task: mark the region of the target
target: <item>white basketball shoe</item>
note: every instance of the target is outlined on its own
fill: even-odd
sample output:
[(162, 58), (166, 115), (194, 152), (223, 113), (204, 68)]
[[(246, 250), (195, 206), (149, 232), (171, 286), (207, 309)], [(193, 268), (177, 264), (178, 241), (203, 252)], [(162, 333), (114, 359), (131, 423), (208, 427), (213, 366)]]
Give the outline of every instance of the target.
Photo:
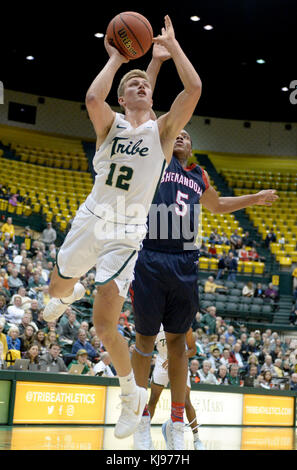
[(134, 444), (134, 450), (154, 450), (150, 429), (150, 416), (142, 416), (141, 420), (133, 436)]
[(136, 390), (134, 393), (126, 395), (120, 395), (122, 403), (122, 407), (121, 414), (117, 423), (115, 427), (114, 432), (115, 437), (120, 439), (125, 438), (133, 434), (138, 426), (140, 422), (142, 417), (143, 411), (147, 402), (148, 394), (147, 390), (142, 387), (136, 386)]
[(46, 306), (43, 313), (43, 318), (46, 322), (50, 322), (55, 321), (64, 313), (68, 306), (75, 302), (75, 301), (79, 300), (83, 297), (85, 293), (85, 289), (83, 285), (79, 282), (77, 282), (74, 287), (74, 290), (72, 295), (73, 299), (71, 303), (64, 303), (58, 298), (52, 297)]
[(184, 427), (185, 429), (184, 423), (178, 421), (174, 422), (170, 419), (162, 425), (162, 431), (166, 444), (167, 450), (185, 450), (184, 435)]

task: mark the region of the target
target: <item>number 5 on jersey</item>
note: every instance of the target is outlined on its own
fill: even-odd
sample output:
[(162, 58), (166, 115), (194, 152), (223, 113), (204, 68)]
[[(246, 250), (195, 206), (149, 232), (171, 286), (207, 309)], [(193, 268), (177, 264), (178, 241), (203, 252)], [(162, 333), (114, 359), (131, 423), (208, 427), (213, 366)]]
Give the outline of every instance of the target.
[(175, 211), (177, 215), (182, 216), (182, 217), (186, 215), (188, 208), (188, 207), (184, 200), (182, 199), (186, 199), (186, 201), (189, 197), (189, 195), (178, 190), (177, 193), (176, 198), (176, 202), (180, 207), (175, 207)]
[(115, 176), (116, 170), (117, 165), (115, 163), (111, 163), (110, 168), (110, 169), (106, 182), (107, 185), (112, 186), (128, 191), (130, 184), (131, 183), (127, 183), (132, 179), (133, 173), (133, 169), (129, 167), (125, 166), (121, 166), (119, 169), (119, 173), (117, 177)]

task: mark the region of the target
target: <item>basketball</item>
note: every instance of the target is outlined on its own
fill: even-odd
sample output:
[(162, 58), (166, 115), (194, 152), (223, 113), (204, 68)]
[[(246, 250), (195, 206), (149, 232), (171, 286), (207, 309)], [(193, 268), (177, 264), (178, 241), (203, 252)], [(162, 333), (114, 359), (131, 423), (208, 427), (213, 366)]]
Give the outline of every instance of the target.
[(150, 22), (142, 15), (136, 12), (124, 12), (115, 16), (110, 22), (107, 28), (106, 34), (109, 41), (113, 46), (117, 48), (120, 53), (129, 59), (136, 59), (144, 55), (150, 48), (152, 44), (153, 32)]

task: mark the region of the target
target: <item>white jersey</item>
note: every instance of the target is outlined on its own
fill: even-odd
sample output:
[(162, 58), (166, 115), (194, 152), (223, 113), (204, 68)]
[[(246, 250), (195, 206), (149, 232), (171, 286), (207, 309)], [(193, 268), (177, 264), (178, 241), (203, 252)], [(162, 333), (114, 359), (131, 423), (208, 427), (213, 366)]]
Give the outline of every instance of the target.
[[(160, 330), (156, 337), (155, 342), (156, 348), (158, 352), (158, 357), (159, 355), (162, 360), (167, 360), (167, 356), (168, 354), (166, 337), (165, 332), (163, 328), (163, 325), (161, 325)], [(188, 350), (188, 347), (186, 343), (185, 345), (185, 349)]]
[(108, 221), (129, 224), (145, 224), (150, 206), (166, 165), (165, 157), (161, 145), (157, 121), (150, 120), (135, 128), (126, 120), (124, 114), (116, 113), (115, 119), (105, 140), (95, 154), (93, 161), (93, 166), (97, 175), (92, 191), (86, 201), (87, 208), (98, 216)]

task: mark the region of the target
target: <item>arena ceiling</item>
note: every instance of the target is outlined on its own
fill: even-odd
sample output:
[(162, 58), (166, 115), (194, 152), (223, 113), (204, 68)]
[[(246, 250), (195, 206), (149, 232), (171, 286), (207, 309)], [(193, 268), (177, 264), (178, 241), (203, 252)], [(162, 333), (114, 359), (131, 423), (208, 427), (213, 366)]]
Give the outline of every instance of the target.
[[(1, 14), (0, 79), (8, 89), (83, 102), (90, 83), (106, 62), (107, 56), (102, 39), (95, 38), (94, 33), (105, 32), (110, 19), (121, 11), (138, 11), (150, 20), (155, 34), (160, 33), (165, 13), (170, 15), (174, 25), (177, 39), (201, 76), (203, 84), (203, 93), (195, 112), (196, 115), (252, 120), (297, 122), (297, 105), (291, 104), (289, 97), (292, 91), (289, 87), (292, 81), (297, 79), (296, 55), (297, 5), (296, 0), (185, 0), (178, 3), (166, 0), (138, 2), (133, 0), (126, 2), (97, 0), (92, 2), (86, 0), (82, 2), (43, 2), (35, 5), (30, 2), (24, 2), (16, 7), (13, 1), (6, 9), (5, 15)], [(156, 110), (166, 111), (182, 87), (172, 63), (166, 62), (160, 74), (154, 98)], [(121, 67), (123, 73), (133, 67), (146, 68), (150, 58), (150, 52), (144, 57)], [(114, 85), (107, 101), (112, 105), (118, 105)], [(193, 15), (200, 17), (200, 21), (193, 22), (189, 19)], [(205, 30), (204, 25), (213, 25), (213, 30)], [(258, 64), (257, 59), (263, 59), (266, 63)], [(27, 60), (27, 56), (33, 56), (35, 60)], [(286, 86), (289, 91), (281, 91)]]

